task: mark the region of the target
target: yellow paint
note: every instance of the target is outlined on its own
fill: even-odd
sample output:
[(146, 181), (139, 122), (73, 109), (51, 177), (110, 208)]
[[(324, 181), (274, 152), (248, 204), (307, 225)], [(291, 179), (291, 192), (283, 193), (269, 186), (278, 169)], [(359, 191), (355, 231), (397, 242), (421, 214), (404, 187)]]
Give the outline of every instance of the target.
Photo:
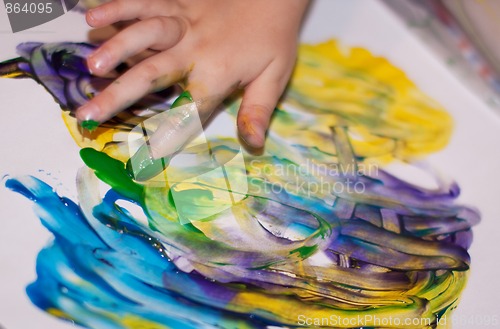
[(54, 308), (50, 308), (46, 309), (46, 311), (47, 313), (59, 318), (63, 319), (67, 319), (71, 320), (72, 318), (72, 317), (61, 310)]
[(150, 321), (135, 315), (128, 314), (124, 316), (123, 317), (117, 318), (118, 322), (124, 327), (122, 328), (135, 329), (167, 329), (171, 328), (171, 327), (155, 322)]
[(327, 127), (336, 125), (347, 126), (354, 153), (369, 160), (381, 160), (385, 162), (394, 158), (407, 160), (437, 151), (446, 146), (451, 135), (453, 123), (451, 117), (439, 104), (428, 97), (407, 77), (405, 73), (384, 58), (374, 56), (368, 51), (362, 48), (342, 49), (334, 40), (316, 45), (301, 45), (299, 49), (299, 59), (290, 86), (290, 92), (281, 107), (285, 109), (291, 105), (299, 111), (298, 117), (314, 114), (313, 124), (301, 126), (302, 122), (290, 123), (278, 119), (273, 122), (272, 130), (287, 140), (300, 141), (302, 145), (319, 146), (327, 151), (335, 153), (333, 145), (324, 148), (325, 140), (318, 133), (325, 132)]
[[(423, 327), (412, 323), (405, 324), (406, 319), (426, 319), (433, 322), (434, 316), (428, 308), (422, 313), (417, 309), (421, 306), (417, 301), (413, 304), (409, 304), (405, 307), (398, 306), (381, 308), (374, 307), (362, 309), (356, 308), (350, 310), (328, 306), (320, 303), (309, 305), (305, 307), (304, 303), (282, 296), (272, 296), (250, 292), (241, 292), (232, 300), (231, 304), (235, 305), (239, 308), (253, 314), (260, 314), (273, 315), (281, 321), (285, 321), (291, 325), (297, 325), (300, 318), (315, 319), (342, 319), (342, 323), (338, 323), (336, 327), (343, 328), (351, 328), (353, 323), (357, 326), (361, 325), (370, 327), (374, 325), (374, 318), (378, 321), (399, 321), (399, 328), (421, 328)], [(360, 317), (364, 323), (359, 323)]]

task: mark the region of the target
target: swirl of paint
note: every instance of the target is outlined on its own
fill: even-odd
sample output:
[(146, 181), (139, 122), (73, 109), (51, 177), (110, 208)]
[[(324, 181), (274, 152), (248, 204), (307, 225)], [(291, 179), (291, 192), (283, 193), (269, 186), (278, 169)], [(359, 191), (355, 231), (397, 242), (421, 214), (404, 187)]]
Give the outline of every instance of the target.
[[(167, 188), (150, 187), (136, 184), (128, 176), (123, 163), (93, 149), (82, 149), (82, 158), (97, 176), (113, 187), (103, 199), (99, 196), (96, 176), (84, 168), (78, 178), (80, 206), (55, 194), (50, 186), (30, 177), (7, 180), (7, 186), (36, 201), (36, 210), (43, 223), (56, 237), (54, 243), (41, 252), (37, 262), (38, 278), (27, 290), (35, 304), (53, 314), (93, 328), (135, 328), (140, 324), (149, 328), (244, 328), (262, 328), (268, 325), (296, 326), (301, 316), (308, 318), (375, 319), (416, 319), (433, 323), (455, 304), (465, 282), (469, 259), (466, 251), (471, 239), (469, 227), (479, 219), (473, 210), (454, 204), (455, 194), (425, 192), (387, 175), (375, 180), (360, 176), (367, 186), (367, 192), (362, 195), (350, 195), (350, 199), (338, 197), (331, 206), (316, 197), (290, 193), (290, 189), (277, 194), (250, 194), (229, 210), (202, 221), (181, 224)], [(207, 184), (188, 190), (196, 207), (213, 207), (218, 201)], [(143, 210), (142, 218), (131, 214), (129, 201), (138, 204)], [(268, 184), (264, 178), (249, 176), (260, 184)], [(276, 165), (278, 160), (267, 158), (260, 161)], [(357, 326), (375, 326), (357, 321)]]
[[(389, 69), (376, 73), (367, 71), (377, 60), (365, 51), (352, 64), (325, 45), (305, 46), (289, 97), (277, 113), (269, 134), (266, 154), (257, 158), (246, 154), (246, 170), (229, 166), (225, 169), (234, 179), (248, 181), (248, 190), (241, 201), (230, 203), (221, 197), (221, 184), (213, 177), (186, 182), (169, 182), (160, 188), (155, 184), (134, 182), (128, 175), (120, 149), (109, 147), (114, 133), (128, 129), (126, 125), (109, 128), (101, 144), (104, 152), (89, 148), (82, 149), (80, 154), (87, 167), (80, 170), (77, 179), (79, 205), (54, 193), (50, 186), (32, 177), (10, 178), (5, 184), (35, 201), (35, 210), (42, 222), (55, 236), (54, 242), (40, 252), (37, 262), (37, 280), (27, 288), (34, 304), (52, 314), (91, 328), (182, 328), (355, 327), (421, 328), (435, 326), (438, 319), (454, 308), (465, 284), (470, 261), (467, 251), (472, 239), (471, 226), (479, 222), (479, 214), (474, 209), (456, 204), (459, 191), (457, 184), (441, 184), (435, 191), (415, 186), (380, 170), (375, 174), (358, 171), (363, 161), (416, 156), (441, 148), (450, 131), (449, 116), (417, 90), (400, 71)], [(230, 157), (239, 151), (235, 139), (221, 138), (209, 140), (213, 158)], [(185, 223), (180, 221), (178, 205), (172, 198), (175, 189), (191, 204), (188, 210), (199, 215)], [(378, 115), (368, 112), (382, 89), (387, 95)], [(337, 87), (336, 81), (343, 81), (342, 88), (355, 90), (348, 100), (331, 91)], [(99, 191), (99, 179), (111, 187), (103, 197)], [(434, 142), (431, 137), (442, 133), (444, 138)], [(359, 184), (363, 189), (349, 189), (350, 184)], [(429, 118), (448, 118), (438, 124)], [(39, 79), (47, 88), (52, 81)], [(213, 164), (199, 163), (200, 170)], [(184, 168), (187, 175), (197, 168)], [(405, 104), (414, 104), (410, 111)]]

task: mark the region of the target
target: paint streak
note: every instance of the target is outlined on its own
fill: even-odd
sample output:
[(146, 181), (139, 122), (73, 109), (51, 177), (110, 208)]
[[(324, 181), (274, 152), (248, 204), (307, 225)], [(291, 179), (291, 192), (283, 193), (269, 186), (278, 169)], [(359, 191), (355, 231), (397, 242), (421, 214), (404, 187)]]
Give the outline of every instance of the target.
[[(58, 195), (46, 184), (32, 177), (9, 178), (7, 187), (35, 201), (34, 207), (44, 226), (54, 234), (54, 242), (40, 252), (37, 262), (37, 280), (26, 289), (34, 304), (52, 314), (90, 328), (255, 328), (301, 326), (301, 319), (337, 319), (337, 327), (377, 327), (376, 320), (400, 328), (420, 328), (433, 325), (456, 306), (467, 277), (470, 261), (467, 251), (472, 241), (471, 227), (480, 221), (477, 210), (456, 203), (460, 188), (454, 183), (444, 184), (436, 177), (438, 188), (428, 189), (410, 184), (378, 168), (373, 172), (364, 168), (396, 159), (411, 160), (444, 147), (451, 133), (451, 119), (442, 108), (419, 91), (398, 68), (358, 47), (343, 54), (333, 41), (322, 44), (301, 46), (298, 65), (289, 93), (275, 115), (266, 144), (266, 153), (261, 156), (245, 155), (245, 168), (227, 165), (224, 172), (234, 180), (249, 182), (242, 201), (230, 202), (222, 195), (244, 192), (220, 188), (222, 178), (213, 176), (186, 181), (166, 181), (160, 186), (151, 182), (134, 182), (126, 169), (125, 142), (116, 141), (120, 132), (129, 131), (139, 118), (125, 115), (97, 129), (97, 140), (89, 141), (72, 131), (82, 145), (81, 156), (87, 167), (81, 169), (77, 178), (79, 204)], [(209, 139), (212, 157), (189, 167), (175, 168), (187, 177), (220, 164), (217, 159), (234, 157), (240, 150), (236, 140), (226, 137)], [(59, 95), (59, 86), (49, 86), (53, 81), (37, 75), (38, 80), (54, 95)], [(39, 62), (25, 55), (32, 67), (59, 65), (50, 59)], [(64, 50), (68, 44), (42, 45), (45, 55), (54, 49)], [(87, 79), (93, 79), (76, 65), (66, 65)], [(99, 180), (111, 187), (103, 197), (99, 188)], [(57, 101), (70, 113), (74, 108), (55, 96)], [(234, 115), (239, 101), (227, 105)], [(177, 200), (190, 201), (187, 210)], [(171, 102), (164, 102), (158, 109), (168, 108)], [(63, 56), (70, 64), (78, 62)]]

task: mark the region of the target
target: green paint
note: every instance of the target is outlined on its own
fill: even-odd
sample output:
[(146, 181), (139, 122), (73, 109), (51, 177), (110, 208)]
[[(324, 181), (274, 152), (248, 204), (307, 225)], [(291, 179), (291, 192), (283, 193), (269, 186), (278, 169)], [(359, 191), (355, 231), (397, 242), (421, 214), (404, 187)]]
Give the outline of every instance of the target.
[(193, 101), (193, 99), (189, 91), (183, 91), (173, 103), (171, 107), (172, 108), (174, 108), (194, 102)]
[(290, 251), (290, 254), (297, 253), (301, 256), (300, 257), (304, 259), (307, 258), (316, 252), (318, 246), (316, 245), (312, 245), (314, 246), (303, 246), (296, 249)]
[(109, 156), (103, 152), (100, 152), (92, 148), (84, 148), (80, 150), (80, 155), (85, 164), (90, 168), (94, 170), (97, 177), (109, 185), (119, 193), (128, 198), (140, 203), (143, 203), (144, 195), (144, 187), (134, 182), (129, 176), (125, 168), (124, 163)]
[(129, 176), (138, 181), (145, 181), (150, 179), (156, 176), (164, 170), (165, 170), (168, 165), (168, 159), (163, 158), (155, 159), (151, 155), (149, 150), (149, 146), (145, 144), (127, 161), (126, 166), (126, 170)]
[(92, 120), (86, 120), (80, 123), (82, 128), (91, 132), (98, 128), (98, 127), (100, 124), (99, 122)]
[[(154, 177), (167, 168), (170, 158), (165, 157), (158, 159), (154, 159), (150, 152), (147, 144), (139, 148), (139, 150), (127, 161), (126, 168), (128, 175), (138, 181), (145, 181)], [(183, 91), (173, 103), (170, 108), (172, 109), (184, 105), (194, 102), (193, 99), (189, 91)]]

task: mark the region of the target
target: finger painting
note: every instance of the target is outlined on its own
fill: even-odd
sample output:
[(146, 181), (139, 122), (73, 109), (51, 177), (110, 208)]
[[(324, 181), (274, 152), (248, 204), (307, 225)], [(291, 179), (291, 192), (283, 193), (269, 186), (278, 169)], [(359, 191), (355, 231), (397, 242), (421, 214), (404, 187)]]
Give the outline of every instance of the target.
[[(115, 118), (92, 130), (80, 128), (72, 112), (112, 81), (91, 76), (83, 63), (93, 47), (87, 44), (62, 43), (54, 44), (29, 43), (18, 46), (20, 57), (0, 64), (2, 77), (35, 79), (51, 94), (62, 109), (62, 117), (76, 143), (81, 147), (80, 155), (85, 164), (76, 177), (78, 201), (56, 194), (49, 184), (30, 176), (8, 178), (6, 186), (34, 201), (34, 210), (43, 225), (55, 236), (52, 243), (40, 251), (36, 261), (37, 279), (26, 288), (30, 299), (39, 308), (59, 318), (72, 321), (86, 328), (218, 328), (371, 327), (418, 328), (434, 327), (457, 306), (467, 279), (471, 261), (467, 251), (472, 241), (471, 227), (481, 219), (475, 208), (457, 203), (460, 187), (427, 169), (436, 186), (420, 186), (392, 174), (385, 167), (396, 162), (411, 168), (422, 163), (427, 155), (445, 148), (452, 133), (453, 120), (443, 107), (420, 91), (398, 67), (362, 48), (345, 49), (332, 40), (315, 45), (301, 44), (297, 65), (288, 89), (273, 118), (262, 155), (243, 152), (244, 168), (223, 160), (233, 158), (243, 151), (237, 138), (221, 135), (206, 140), (211, 156), (196, 158), (196, 147), (190, 151), (197, 161), (191, 166), (175, 166), (176, 176), (190, 179), (136, 180), (127, 166), (127, 135), (142, 121), (175, 106), (176, 90), (151, 95)], [(223, 106), (235, 118), (240, 99), (237, 95)], [(245, 182), (246, 190), (235, 189), (221, 181), (230, 176), (233, 181)], [(225, 176), (195, 174), (223, 166)]]

